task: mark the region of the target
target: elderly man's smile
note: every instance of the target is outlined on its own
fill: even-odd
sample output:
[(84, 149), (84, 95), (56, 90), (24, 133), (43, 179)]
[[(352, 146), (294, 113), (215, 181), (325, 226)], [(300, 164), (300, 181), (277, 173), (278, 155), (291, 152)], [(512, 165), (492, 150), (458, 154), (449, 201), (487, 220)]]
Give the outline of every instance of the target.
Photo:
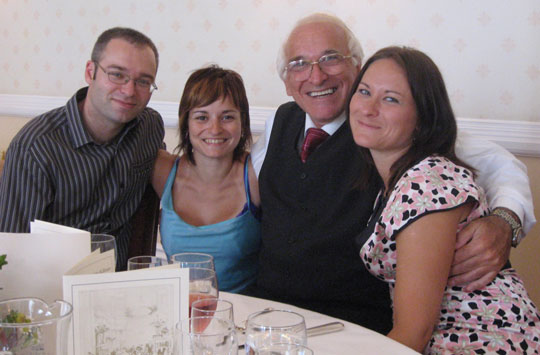
[(337, 88), (335, 87), (327, 89), (320, 91), (311, 91), (307, 93), (310, 97), (319, 97), (331, 95), (337, 91)]

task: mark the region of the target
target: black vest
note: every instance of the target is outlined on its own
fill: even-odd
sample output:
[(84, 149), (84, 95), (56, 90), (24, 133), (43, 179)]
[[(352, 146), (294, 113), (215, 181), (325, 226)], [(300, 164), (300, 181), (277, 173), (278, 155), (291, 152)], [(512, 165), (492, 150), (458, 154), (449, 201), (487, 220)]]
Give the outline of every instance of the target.
[(257, 285), (260, 295), (324, 313), (356, 323), (384, 333), (390, 330), (392, 324), (388, 285), (372, 276), (364, 266), (354, 239), (366, 226), (378, 188), (378, 184), (372, 184), (372, 189), (361, 191), (352, 187), (358, 174), (360, 157), (352, 136), (349, 124), (345, 123), (310, 155), (305, 164), (301, 161), (297, 147), (305, 127), (305, 114), (296, 103), (291, 102), (281, 106), (277, 111), (265, 159), (259, 177), (262, 209), (262, 248), (260, 254), (260, 267)]

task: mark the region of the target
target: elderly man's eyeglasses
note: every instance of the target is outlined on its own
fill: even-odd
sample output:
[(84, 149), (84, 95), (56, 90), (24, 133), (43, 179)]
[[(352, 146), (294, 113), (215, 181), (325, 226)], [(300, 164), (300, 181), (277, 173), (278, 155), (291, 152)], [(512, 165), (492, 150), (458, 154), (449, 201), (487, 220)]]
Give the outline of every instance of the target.
[(141, 78), (137, 79), (133, 79), (128, 75), (120, 71), (113, 70), (107, 71), (97, 62), (94, 63), (107, 75), (110, 82), (116, 84), (121, 85), (125, 85), (132, 79), (136, 85), (134, 86), (142, 91), (147, 91), (151, 93), (155, 90), (157, 90), (157, 87), (155, 83), (148, 79)]
[(336, 75), (342, 73), (346, 66), (346, 59), (352, 58), (352, 56), (345, 56), (339, 53), (330, 53), (322, 56), (316, 61), (313, 62), (303, 59), (294, 60), (288, 63), (285, 69), (289, 75), (291, 75), (294, 80), (299, 81), (307, 80), (310, 76), (312, 71), (313, 65), (318, 64), (320, 70), (329, 75)]

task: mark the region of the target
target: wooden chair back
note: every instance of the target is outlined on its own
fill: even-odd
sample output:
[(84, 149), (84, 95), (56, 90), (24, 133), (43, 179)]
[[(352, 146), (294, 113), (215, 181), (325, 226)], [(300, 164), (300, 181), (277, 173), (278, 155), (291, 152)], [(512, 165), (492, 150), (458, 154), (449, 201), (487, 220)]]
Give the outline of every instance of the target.
[(157, 237), (158, 228), (160, 216), (160, 201), (159, 197), (150, 184), (148, 184), (142, 198), (139, 206), (131, 220), (131, 226), (132, 230), (130, 243), (129, 246), (128, 257), (146, 255), (155, 255), (156, 251)]

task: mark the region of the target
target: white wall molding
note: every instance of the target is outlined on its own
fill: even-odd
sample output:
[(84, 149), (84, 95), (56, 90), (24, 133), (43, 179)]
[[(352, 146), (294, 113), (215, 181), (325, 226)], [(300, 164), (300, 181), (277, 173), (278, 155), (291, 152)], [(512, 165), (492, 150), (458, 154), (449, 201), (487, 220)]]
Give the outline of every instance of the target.
[[(458, 118), (458, 124), (459, 128), (472, 134), (497, 143), (517, 155), (540, 157), (540, 122), (516, 121), (508, 121), (488, 119), (466, 118)], [(0, 116), (33, 117), (56, 107), (64, 105), (69, 97), (56, 97), (29, 95), (20, 95), (0, 94)], [(178, 102), (150, 101), (149, 106), (157, 110), (162, 116), (166, 127), (177, 127)], [(272, 114), (275, 108), (263, 107), (250, 107), (252, 133), (258, 134), (263, 131), (266, 118)]]

